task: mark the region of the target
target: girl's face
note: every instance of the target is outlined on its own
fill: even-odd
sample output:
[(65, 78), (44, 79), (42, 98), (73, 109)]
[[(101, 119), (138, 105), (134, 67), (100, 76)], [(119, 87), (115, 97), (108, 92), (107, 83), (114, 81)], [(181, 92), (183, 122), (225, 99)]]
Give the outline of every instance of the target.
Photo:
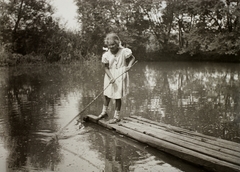
[(111, 53), (116, 54), (118, 51), (119, 46), (118, 45), (114, 40), (109, 40), (108, 45), (109, 50), (110, 48)]

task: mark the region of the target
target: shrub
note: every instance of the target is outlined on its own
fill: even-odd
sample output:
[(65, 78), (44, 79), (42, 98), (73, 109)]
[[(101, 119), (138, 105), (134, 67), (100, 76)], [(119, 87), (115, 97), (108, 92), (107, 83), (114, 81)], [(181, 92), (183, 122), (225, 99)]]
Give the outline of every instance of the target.
[(6, 51), (6, 49), (4, 45), (0, 44), (0, 66), (4, 66), (7, 65), (10, 54), (10, 53)]

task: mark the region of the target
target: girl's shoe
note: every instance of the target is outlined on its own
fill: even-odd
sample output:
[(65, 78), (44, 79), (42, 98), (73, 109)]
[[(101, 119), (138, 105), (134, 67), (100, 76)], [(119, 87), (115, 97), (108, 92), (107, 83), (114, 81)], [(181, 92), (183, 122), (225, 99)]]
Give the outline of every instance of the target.
[(97, 117), (97, 121), (98, 120), (108, 117), (108, 114), (106, 113), (102, 113)]
[(110, 124), (114, 124), (121, 121), (122, 120), (118, 118), (114, 118), (110, 120), (109, 123)]

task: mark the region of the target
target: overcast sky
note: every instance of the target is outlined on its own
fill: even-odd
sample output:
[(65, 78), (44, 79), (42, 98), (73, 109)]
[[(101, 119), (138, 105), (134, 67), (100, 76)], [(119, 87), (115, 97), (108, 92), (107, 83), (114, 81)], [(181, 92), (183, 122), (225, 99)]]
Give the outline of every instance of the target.
[(69, 29), (75, 30), (79, 30), (79, 24), (78, 26), (76, 18), (77, 12), (77, 7), (74, 3), (74, 0), (52, 0), (50, 1), (56, 9), (55, 15), (53, 16), (60, 17), (61, 19), (61, 24), (65, 24), (66, 22), (66, 27)]

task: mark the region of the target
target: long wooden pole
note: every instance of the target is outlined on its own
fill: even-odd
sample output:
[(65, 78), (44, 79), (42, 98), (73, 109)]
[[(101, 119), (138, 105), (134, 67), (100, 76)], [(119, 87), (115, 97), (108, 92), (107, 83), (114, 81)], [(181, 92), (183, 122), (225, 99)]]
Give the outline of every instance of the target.
[[(57, 137), (60, 133), (61, 134), (62, 131), (70, 124), (81, 114), (95, 101), (100, 97), (103, 93), (112, 83), (109, 83), (104, 89), (104, 90), (97, 95), (86, 107), (85, 105), (85, 108), (81, 111), (71, 120), (63, 127), (59, 130), (55, 136)], [(122, 76), (122, 75), (130, 70), (137, 62), (136, 60), (131, 67), (130, 67), (128, 71), (125, 71), (117, 77), (116, 76), (115, 80)]]

